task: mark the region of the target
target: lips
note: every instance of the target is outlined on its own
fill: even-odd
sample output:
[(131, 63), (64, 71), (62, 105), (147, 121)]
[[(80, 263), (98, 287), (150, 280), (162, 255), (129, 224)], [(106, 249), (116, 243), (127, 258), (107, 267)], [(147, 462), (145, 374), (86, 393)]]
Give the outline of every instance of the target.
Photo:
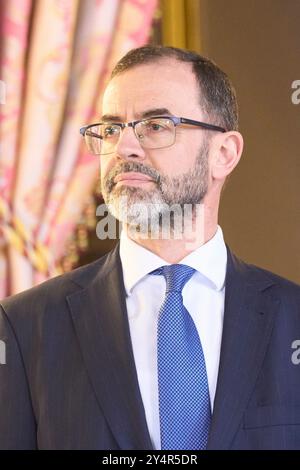
[(134, 181), (139, 182), (144, 182), (153, 181), (153, 180), (150, 176), (137, 172), (127, 172), (125, 173), (121, 173), (117, 175), (114, 179), (115, 184), (116, 183), (123, 182), (131, 182), (133, 183)]

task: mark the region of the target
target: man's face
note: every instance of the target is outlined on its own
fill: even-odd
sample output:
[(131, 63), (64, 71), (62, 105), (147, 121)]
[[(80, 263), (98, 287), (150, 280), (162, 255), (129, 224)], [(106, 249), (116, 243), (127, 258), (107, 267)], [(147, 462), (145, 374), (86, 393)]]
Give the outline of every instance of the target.
[[(126, 218), (130, 217), (130, 207), (137, 203), (151, 204), (161, 208), (166, 205), (179, 204), (194, 204), (201, 203), (207, 191), (208, 181), (208, 140), (205, 133), (200, 127), (177, 126), (176, 131), (176, 141), (172, 146), (161, 149), (143, 149), (137, 139), (132, 128), (126, 128), (122, 133), (115, 153), (100, 157), (102, 191), (105, 202), (110, 205), (113, 214), (122, 221), (124, 213)], [(113, 78), (106, 89), (103, 100), (103, 121), (109, 117), (114, 122), (126, 122), (142, 119), (146, 113), (153, 112), (152, 116), (167, 115), (189, 118), (201, 121), (205, 120), (200, 104), (199, 88), (190, 65), (169, 59), (151, 64), (137, 66)], [(126, 196), (128, 205), (126, 209), (118, 205), (122, 196)]]

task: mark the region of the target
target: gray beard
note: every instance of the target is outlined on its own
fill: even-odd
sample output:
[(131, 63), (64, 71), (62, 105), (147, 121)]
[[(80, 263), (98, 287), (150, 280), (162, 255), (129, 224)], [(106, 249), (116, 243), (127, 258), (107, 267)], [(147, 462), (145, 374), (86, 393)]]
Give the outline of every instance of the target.
[[(173, 177), (161, 174), (156, 170), (141, 163), (132, 161), (128, 162), (124, 162), (114, 167), (102, 181), (102, 194), (105, 202), (109, 210), (116, 219), (131, 226), (136, 231), (142, 232), (144, 231), (148, 232), (151, 223), (158, 223), (161, 230), (164, 218), (168, 213), (170, 217), (171, 228), (174, 227), (174, 207), (180, 208), (183, 213), (188, 204), (194, 214), (196, 210), (196, 206), (202, 203), (208, 188), (208, 145), (206, 140), (205, 140), (197, 156), (194, 167), (183, 174)], [(120, 173), (131, 172), (129, 171), (139, 172), (149, 176), (153, 179), (155, 187), (149, 191), (142, 188), (127, 186), (115, 188), (114, 178)]]

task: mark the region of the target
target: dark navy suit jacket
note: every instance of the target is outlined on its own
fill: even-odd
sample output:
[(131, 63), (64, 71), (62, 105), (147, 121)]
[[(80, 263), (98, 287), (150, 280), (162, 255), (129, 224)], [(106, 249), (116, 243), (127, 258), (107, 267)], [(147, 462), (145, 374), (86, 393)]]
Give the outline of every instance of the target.
[[(2, 302), (0, 321), (0, 339), (6, 343), (6, 363), (0, 365), (0, 449), (152, 449), (139, 387), (130, 338), (121, 265), (118, 247), (96, 262), (54, 279)], [(300, 449), (300, 368), (294, 340), (300, 340), (300, 287), (273, 274), (240, 261), (228, 249), (224, 322), (218, 380), (208, 449)]]

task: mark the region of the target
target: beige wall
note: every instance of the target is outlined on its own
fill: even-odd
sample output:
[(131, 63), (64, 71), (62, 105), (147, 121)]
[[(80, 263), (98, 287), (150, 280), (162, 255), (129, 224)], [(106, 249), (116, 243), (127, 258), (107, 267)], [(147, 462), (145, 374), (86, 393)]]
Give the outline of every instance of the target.
[(295, 80), (300, 80), (300, 0), (200, 0), (201, 4), (202, 51), (217, 62), (231, 76), (236, 88), (240, 105), (240, 129), (245, 139), (245, 150), (239, 166), (235, 171), (224, 194), (221, 206), (220, 222), (225, 233), (226, 241), (238, 255), (247, 261), (261, 266), (300, 283), (300, 105), (293, 105), (291, 99), (291, 83)]

